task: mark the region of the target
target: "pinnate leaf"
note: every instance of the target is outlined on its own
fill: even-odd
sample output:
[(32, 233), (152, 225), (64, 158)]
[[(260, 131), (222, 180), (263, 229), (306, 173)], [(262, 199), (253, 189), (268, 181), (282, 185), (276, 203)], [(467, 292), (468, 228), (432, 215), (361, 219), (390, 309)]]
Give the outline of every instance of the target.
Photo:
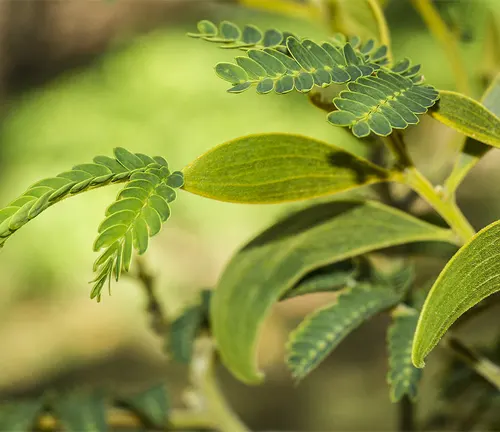
[(422, 371), (414, 366), (411, 359), (412, 344), (418, 320), (418, 312), (414, 309), (409, 308), (401, 304), (392, 314), (392, 323), (388, 330), (387, 338), (389, 354), (389, 371), (387, 377), (388, 382), (390, 386), (390, 394), (392, 402), (398, 402), (405, 394), (413, 400), (417, 397), (418, 389), (418, 385), (422, 375)]
[(418, 115), (424, 114), (428, 108), (434, 105), (440, 95), (432, 86), (417, 86), (407, 77), (382, 70), (374, 76), (364, 77), (358, 79), (354, 82), (348, 84), (348, 90), (342, 92), (333, 101), (338, 110), (329, 113), (328, 120), (331, 124), (350, 127), (354, 135), (358, 137), (365, 137), (372, 133), (381, 136), (386, 136), (392, 133), (393, 129), (405, 129), (411, 124), (417, 124), (419, 120)]
[(184, 189), (195, 194), (223, 201), (243, 203), (274, 203), (306, 199), (340, 192), (366, 185), (389, 180), (391, 175), (386, 171), (337, 147), (314, 139), (296, 135), (278, 133), (251, 135), (233, 140), (214, 148), (200, 157), (183, 169), (185, 182)]
[(0, 430), (5, 431), (26, 431), (31, 430), (35, 427), (35, 422), (43, 407), (43, 401), (41, 397), (37, 399), (23, 400), (14, 400), (0, 404)]
[(153, 425), (159, 429), (165, 428), (167, 424), (170, 407), (169, 395), (165, 386), (161, 385), (149, 389), (143, 392), (121, 400), (118, 402), (138, 414), (145, 425)]
[(0, 211), (0, 248), (12, 234), (32, 219), (54, 204), (68, 197), (113, 183), (125, 182), (136, 173), (144, 171), (148, 168), (146, 162), (155, 160), (148, 157), (144, 160), (145, 155), (135, 154), (119, 147), (114, 150), (115, 158), (104, 156), (98, 156), (94, 158), (94, 163), (89, 163), (76, 165), (69, 171), (61, 173), (55, 177), (45, 179), (37, 182), (30, 187), (20, 197), (13, 201)]
[(312, 206), (285, 219), (265, 231), (241, 249), (231, 260), (222, 275), (212, 300), (211, 322), (222, 360), (233, 374), (245, 383), (257, 383), (263, 378), (255, 363), (255, 355), (259, 332), (266, 317), (275, 303), (291, 288), (312, 270), (378, 249), (412, 242), (429, 241), (453, 241), (449, 231), (423, 222), (404, 213), (376, 202), (336, 201)]
[(414, 365), (420, 368), (424, 366), (424, 360), (455, 321), (468, 310), (477, 304), (482, 300), (500, 290), (500, 262), (499, 258), (500, 220), (480, 231), (455, 254), (447, 264), (430, 290), (421, 312), (413, 345), (412, 358)]
[[(148, 247), (149, 239), (160, 231), (162, 223), (170, 217), (170, 208), (169, 203), (175, 199), (176, 195), (174, 190), (169, 184), (170, 176), (176, 177), (170, 184), (182, 184), (182, 173), (177, 172), (171, 173), (168, 169), (166, 163), (159, 163), (155, 161), (143, 171), (132, 174), (130, 182), (118, 193), (116, 201), (106, 209), (106, 217), (99, 227), (99, 234), (94, 243), (94, 251), (104, 250), (94, 263), (94, 270), (97, 274), (90, 297), (100, 299), (102, 288), (107, 280), (110, 285), (112, 276), (118, 281), (122, 271), (129, 271), (133, 248), (140, 254), (145, 253)], [(139, 161), (143, 163), (145, 158), (121, 152), (118, 160), (131, 165)]]
[(287, 364), (295, 379), (302, 379), (321, 363), (330, 352), (350, 333), (364, 322), (383, 310), (399, 302), (400, 296), (388, 287), (373, 287), (368, 284), (358, 284), (357, 286), (347, 289), (340, 294), (335, 302), (317, 310), (305, 318), (303, 322), (291, 333), (287, 346)]

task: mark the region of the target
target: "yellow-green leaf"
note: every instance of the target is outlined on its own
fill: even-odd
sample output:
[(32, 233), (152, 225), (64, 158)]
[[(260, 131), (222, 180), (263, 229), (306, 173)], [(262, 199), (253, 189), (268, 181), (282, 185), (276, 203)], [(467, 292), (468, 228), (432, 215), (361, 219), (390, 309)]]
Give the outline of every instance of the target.
[(499, 258), (500, 220), (483, 229), (458, 251), (445, 267), (436, 281), (428, 295), (423, 307), (418, 324), (413, 345), (412, 360), (415, 366), (423, 367), (425, 358), (435, 346), (449, 328), (461, 315), (487, 297), (500, 290), (500, 262)]
[(448, 91), (440, 91), (440, 101), (430, 113), (435, 119), (469, 137), (489, 145), (496, 147), (500, 147), (500, 118), (478, 102), (466, 96), (459, 93)]
[(184, 189), (195, 194), (222, 201), (244, 203), (277, 203), (311, 198), (335, 193), (378, 182), (390, 180), (389, 172), (353, 155), (338, 147), (304, 136), (280, 133), (269, 133), (242, 137), (225, 143), (209, 151), (184, 168)]
[(374, 250), (412, 242), (429, 241), (452, 241), (450, 231), (428, 224), (400, 211), (376, 202), (344, 201), (336, 201), (315, 205), (292, 215), (265, 231), (241, 249), (232, 259), (222, 275), (211, 303), (211, 322), (222, 360), (231, 372), (239, 379), (250, 384), (258, 383), (263, 377), (256, 364), (256, 348), (260, 329), (264, 320), (275, 303), (306, 274), (317, 268)]

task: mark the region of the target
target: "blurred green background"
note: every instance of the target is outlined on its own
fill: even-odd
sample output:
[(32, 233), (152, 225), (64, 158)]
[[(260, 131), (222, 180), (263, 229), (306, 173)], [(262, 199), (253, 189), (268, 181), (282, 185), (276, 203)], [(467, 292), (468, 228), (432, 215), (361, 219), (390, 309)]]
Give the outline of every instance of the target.
[[(228, 20), (290, 30), (302, 35), (325, 38), (329, 31), (325, 24), (248, 8), (230, 2), (141, 0), (89, 1), (3, 0), (0, 4), (0, 149), (1, 203), (6, 204), (36, 180), (59, 173), (98, 154), (110, 155), (116, 145), (133, 151), (164, 156), (176, 170), (220, 142), (250, 133), (278, 131), (306, 134), (363, 153), (368, 149), (345, 131), (328, 126), (324, 114), (299, 94), (260, 96), (251, 91), (238, 96), (225, 93), (227, 85), (212, 72), (215, 63), (233, 58), (235, 53), (186, 37), (199, 19)], [(178, 377), (183, 368), (167, 363), (162, 353), (162, 342), (149, 331), (143, 294), (135, 282), (125, 277), (99, 305), (88, 298), (93, 259), (91, 245), (106, 206), (118, 191), (111, 186), (59, 204), (20, 230), (1, 252), (0, 341), (0, 395), (35, 393), (51, 386), (68, 387), (95, 384), (119, 389), (140, 388), (162, 380), (176, 388), (183, 382)], [(247, 388), (220, 370), (224, 389), (236, 410), (253, 430), (361, 431), (394, 429), (397, 408), (390, 403), (386, 383), (385, 318), (377, 319), (350, 336), (318, 370), (296, 387), (283, 366), (283, 346), (288, 332), (304, 314), (325, 300), (318, 296), (281, 303), (267, 326), (260, 354), (269, 379), (263, 387)], [(183, 193), (173, 205), (173, 218), (152, 242), (144, 261), (156, 277), (161, 299), (170, 316), (175, 316), (199, 289), (215, 284), (225, 263), (238, 247), (288, 208), (283, 206), (249, 206), (220, 203)], [(453, 75), (442, 48), (436, 43), (411, 5), (406, 0), (391, 0), (386, 10), (393, 37), (395, 58), (409, 57), (422, 65), (427, 81), (440, 89), (454, 89)], [(462, 38), (461, 51), (469, 72), (475, 97), (479, 97), (497, 62), (484, 52), (490, 18), (500, 12), (499, 0), (465, 1), (436, 2), (456, 34)], [(498, 153), (492, 150), (460, 188), (460, 203), (477, 228), (500, 217)], [(437, 183), (443, 179), (453, 160), (455, 135), (427, 117), (419, 127), (407, 132), (411, 149), (423, 170)], [(437, 359), (446, 355), (439, 351), (430, 361), (425, 373), (419, 414), (425, 414), (435, 404)], [(495, 312), (469, 325), (466, 336), (474, 342), (491, 340)], [(421, 280), (438, 272), (443, 260), (420, 258)]]

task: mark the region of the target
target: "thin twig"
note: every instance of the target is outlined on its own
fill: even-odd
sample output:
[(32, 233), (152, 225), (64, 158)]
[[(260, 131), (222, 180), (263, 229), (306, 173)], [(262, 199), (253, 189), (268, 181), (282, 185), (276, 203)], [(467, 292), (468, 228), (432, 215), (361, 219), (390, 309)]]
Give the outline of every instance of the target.
[(448, 347), (463, 361), (472, 369), (498, 389), (500, 390), (500, 367), (487, 358), (468, 347), (461, 341), (456, 336), (448, 335), (444, 339)]
[(168, 322), (163, 311), (163, 308), (156, 295), (155, 288), (155, 277), (149, 272), (148, 272), (144, 263), (141, 259), (137, 259), (137, 266), (138, 271), (137, 275), (137, 279), (141, 282), (146, 294), (147, 302), (147, 311), (151, 318), (151, 327), (159, 336), (164, 336), (169, 327)]
[(399, 419), (398, 432), (413, 432), (416, 430), (414, 416), (414, 404), (406, 394), (401, 400), (398, 405), (399, 411)]

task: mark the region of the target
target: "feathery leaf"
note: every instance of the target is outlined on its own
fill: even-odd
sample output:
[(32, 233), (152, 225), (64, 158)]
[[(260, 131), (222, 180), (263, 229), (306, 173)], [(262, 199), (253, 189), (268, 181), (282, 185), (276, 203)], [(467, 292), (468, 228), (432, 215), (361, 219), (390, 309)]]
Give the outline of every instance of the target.
[(294, 377), (298, 380), (302, 379), (318, 366), (335, 347), (351, 332), (364, 322), (383, 310), (399, 302), (400, 296), (388, 287), (373, 286), (363, 283), (343, 291), (335, 302), (315, 311), (304, 319), (302, 323), (291, 333), (287, 346), (287, 356), (286, 361)]
[[(118, 281), (122, 271), (129, 271), (133, 248), (140, 254), (145, 253), (148, 247), (149, 239), (160, 231), (162, 224), (170, 217), (170, 210), (169, 203), (175, 200), (176, 192), (172, 186), (178, 187), (182, 186), (182, 174), (178, 172), (171, 173), (165, 161), (161, 159), (156, 159), (143, 170), (131, 174), (125, 187), (118, 193), (116, 201), (106, 209), (106, 217), (97, 230), (99, 234), (94, 243), (94, 251), (104, 250), (94, 263), (94, 270), (97, 274), (90, 297), (100, 299), (102, 288), (107, 280), (110, 285), (112, 276)], [(121, 151), (116, 153), (117, 160), (122, 164), (134, 168), (139, 163), (144, 164), (145, 155), (139, 156)]]
[(413, 400), (417, 397), (418, 385), (422, 375), (422, 371), (414, 366), (411, 359), (412, 345), (415, 332), (418, 320), (418, 312), (414, 309), (401, 305), (392, 314), (393, 321), (388, 330), (387, 338), (389, 353), (389, 371), (387, 377), (388, 382), (391, 388), (390, 393), (392, 402), (398, 402), (405, 395), (407, 395)]
[(419, 120), (418, 115), (423, 114), (439, 99), (439, 92), (430, 86), (417, 86), (410, 79), (392, 72), (381, 70), (373, 76), (360, 78), (354, 82), (348, 83), (348, 90), (340, 93), (339, 97), (334, 99), (334, 104), (339, 109), (328, 114), (328, 121), (334, 125), (350, 127), (354, 135), (358, 137), (367, 137), (371, 132), (381, 136), (386, 136), (392, 133), (393, 129), (403, 129), (412, 124), (417, 124)]
[[(93, 189), (111, 184), (128, 181), (131, 176), (145, 171), (151, 165), (138, 154), (133, 154), (122, 148), (115, 148), (115, 158), (104, 156), (95, 157), (93, 163), (82, 164), (74, 166), (70, 171), (63, 172), (55, 177), (45, 179), (37, 182), (30, 187), (23, 194), (0, 211), (0, 248), (12, 234), (32, 219), (54, 204), (68, 197)], [(161, 166), (151, 159), (153, 166)]]

